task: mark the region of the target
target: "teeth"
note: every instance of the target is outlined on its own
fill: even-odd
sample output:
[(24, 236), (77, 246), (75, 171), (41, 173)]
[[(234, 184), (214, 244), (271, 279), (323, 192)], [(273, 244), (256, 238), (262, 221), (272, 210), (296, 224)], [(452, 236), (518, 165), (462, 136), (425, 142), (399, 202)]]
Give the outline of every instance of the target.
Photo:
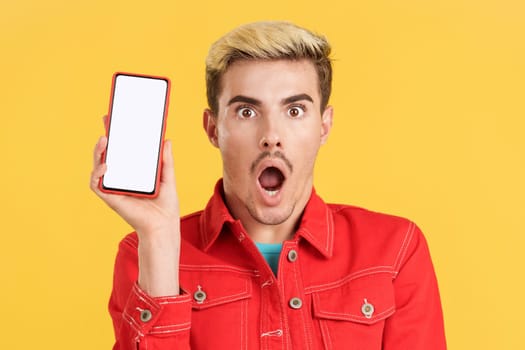
[(271, 197), (275, 196), (278, 192), (278, 190), (265, 190), (266, 193)]

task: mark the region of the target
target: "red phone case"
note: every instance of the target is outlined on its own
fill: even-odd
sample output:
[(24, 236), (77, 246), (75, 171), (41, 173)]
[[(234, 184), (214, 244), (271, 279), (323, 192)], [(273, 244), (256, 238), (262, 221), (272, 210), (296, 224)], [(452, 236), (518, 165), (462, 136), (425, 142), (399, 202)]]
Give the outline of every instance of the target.
[[(118, 75), (123, 75), (140, 77), (158, 79), (164, 79), (167, 83), (167, 89), (165, 106), (164, 110), (160, 149), (159, 160), (157, 167), (157, 173), (155, 183), (155, 189), (153, 193), (146, 193), (133, 191), (109, 189), (103, 186), (103, 175), (99, 181), (99, 188), (102, 192), (114, 194), (136, 196), (134, 197), (153, 198), (158, 197), (162, 165), (162, 158), (164, 146), (164, 142), (168, 111), (171, 86), (171, 81), (166, 77), (151, 75), (121, 72), (115, 72), (112, 78), (110, 98), (108, 112), (108, 119), (105, 125), (106, 136), (109, 137), (109, 130), (111, 122), (111, 115), (113, 103), (115, 85), (116, 79)], [(105, 163), (106, 159), (106, 151), (104, 151), (102, 155), (102, 162)]]

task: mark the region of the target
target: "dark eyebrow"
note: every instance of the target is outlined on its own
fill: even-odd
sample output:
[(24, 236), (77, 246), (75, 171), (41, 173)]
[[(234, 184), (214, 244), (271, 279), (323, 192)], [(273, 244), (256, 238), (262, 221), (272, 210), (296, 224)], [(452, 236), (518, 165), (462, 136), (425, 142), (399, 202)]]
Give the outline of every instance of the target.
[[(227, 105), (229, 106), (234, 103), (240, 102), (258, 106), (262, 105), (261, 101), (251, 97), (240, 95), (238, 95), (229, 100), (229, 101)], [(314, 102), (311, 96), (303, 93), (303, 94), (294, 95), (283, 99), (281, 103), (284, 105), (296, 102), (303, 100), (305, 100), (309, 101), (313, 103)]]
[(282, 100), (282, 104), (284, 105), (296, 102), (303, 100), (305, 100), (309, 101), (313, 103), (314, 102), (311, 96), (307, 95), (309, 94), (300, 94), (288, 97)]
[(257, 99), (241, 95), (238, 95), (229, 100), (229, 101), (227, 105), (229, 106), (234, 103), (239, 102), (245, 103), (257, 106), (259, 106), (262, 104), (261, 101), (257, 100)]

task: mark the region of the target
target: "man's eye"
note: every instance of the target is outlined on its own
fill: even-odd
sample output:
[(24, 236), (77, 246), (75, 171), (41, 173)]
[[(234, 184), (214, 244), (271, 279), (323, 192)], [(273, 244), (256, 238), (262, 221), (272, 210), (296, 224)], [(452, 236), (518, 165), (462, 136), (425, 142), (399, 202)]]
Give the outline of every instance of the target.
[(237, 115), (242, 118), (245, 119), (253, 118), (256, 114), (254, 110), (250, 108), (246, 107), (242, 107), (237, 110)]
[(293, 118), (298, 118), (303, 116), (305, 112), (305, 111), (304, 107), (300, 106), (294, 106), (288, 109), (288, 115)]

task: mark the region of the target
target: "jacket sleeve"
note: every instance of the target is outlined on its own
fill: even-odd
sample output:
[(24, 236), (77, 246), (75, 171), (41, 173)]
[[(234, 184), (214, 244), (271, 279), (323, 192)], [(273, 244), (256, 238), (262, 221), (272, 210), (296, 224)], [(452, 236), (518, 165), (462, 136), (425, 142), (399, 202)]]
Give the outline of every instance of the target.
[(383, 350), (399, 350), (403, 349), (422, 350), (442, 350), (446, 348), (442, 310), (436, 277), (427, 244), (423, 235), (417, 226), (411, 223), (397, 256), (394, 266), (396, 277), (393, 282), (395, 295), (396, 312), (386, 321), (383, 339)]
[(178, 296), (152, 297), (145, 293), (137, 284), (138, 272), (138, 257), (137, 252), (138, 240), (136, 234), (130, 234), (120, 242), (114, 269), (113, 287), (109, 303), (109, 310), (113, 323), (116, 340), (112, 350), (183, 350), (190, 349), (189, 338), (191, 323), (191, 299), (188, 294), (182, 293)]

